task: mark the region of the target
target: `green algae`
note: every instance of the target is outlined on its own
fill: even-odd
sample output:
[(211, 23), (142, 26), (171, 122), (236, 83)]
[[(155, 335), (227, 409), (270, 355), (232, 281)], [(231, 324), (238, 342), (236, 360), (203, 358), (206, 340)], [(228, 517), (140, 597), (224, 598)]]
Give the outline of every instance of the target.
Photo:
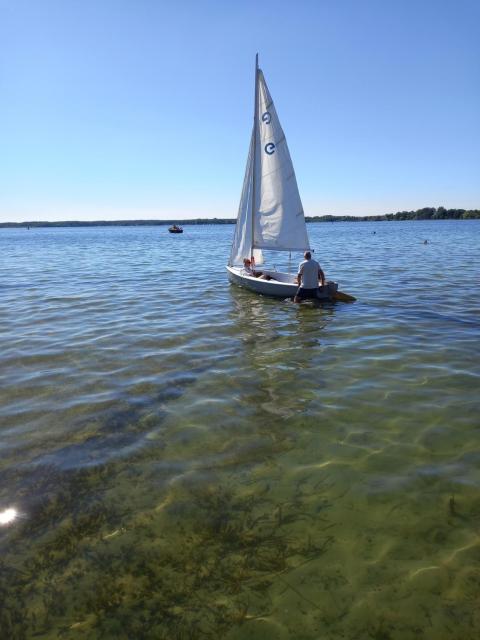
[[(68, 461), (73, 445), (55, 450), (58, 464), (37, 463), (32, 467), (11, 467), (3, 472), (4, 486), (10, 487), (9, 499), (24, 506), (25, 516), (5, 532), (0, 589), (2, 604), (0, 623), (11, 640), (62, 638), (218, 638), (248, 622), (268, 619), (273, 607), (269, 591), (276, 580), (294, 568), (321, 557), (333, 539), (322, 531), (315, 538), (293, 528), (304, 519), (316, 519), (307, 512), (298, 486), (288, 500), (273, 490), (272, 482), (277, 474), (275, 458), (292, 449), (294, 441), (289, 430), (271, 429), (267, 422), (259, 434), (246, 430), (241, 437), (226, 437), (221, 431), (209, 435), (211, 451), (216, 451), (207, 468), (188, 467), (172, 484), (172, 471), (175, 467), (175, 450), (167, 450), (163, 438), (155, 437), (145, 449), (131, 453), (126, 461), (104, 462), (90, 455), (94, 428), (102, 434), (144, 431), (159, 420), (158, 415), (131, 408), (106, 415), (101, 426), (87, 424), (74, 445), (88, 457), (88, 464), (73, 469)], [(191, 444), (183, 425), (175, 421), (170, 440), (180, 446)], [(189, 450), (195, 455), (195, 440)]]
[[(35, 528), (27, 521), (11, 539), (13, 549), (18, 548), (19, 541), (38, 536), (31, 554), (27, 554), (18, 573), (13, 567), (13, 557), (6, 563), (8, 579), (1, 587), (12, 595), (4, 600), (2, 623), (13, 639), (32, 637), (64, 637), (175, 638), (220, 637), (234, 626), (270, 615), (272, 605), (268, 593), (273, 581), (290, 570), (322, 555), (331, 542), (329, 535), (323, 535), (320, 542), (290, 534), (290, 528), (302, 515), (297, 509), (299, 502), (276, 503), (267, 486), (248, 486), (243, 492), (212, 471), (207, 480), (191, 477), (183, 481), (159, 504), (137, 515), (131, 513), (126, 516), (106, 501), (86, 501), (83, 505), (77, 489), (88, 486), (90, 492), (96, 482), (105, 489), (105, 470), (89, 469), (73, 474), (68, 485), (63, 477), (61, 494), (43, 501), (34, 515), (38, 519)], [(46, 490), (61, 480), (52, 470), (45, 478)], [(127, 482), (120, 470), (115, 481)], [(54, 527), (46, 527), (46, 521), (58, 524)], [(115, 470), (109, 469), (110, 485)]]
[[(399, 496), (397, 502), (378, 488), (363, 498), (351, 488), (348, 468), (341, 461), (342, 477), (335, 470), (335, 463), (319, 464), (310, 423), (303, 418), (287, 420), (273, 429), (268, 408), (263, 410), (262, 428), (248, 429), (234, 436), (220, 428), (198, 433), (197, 427), (176, 420), (168, 425), (170, 438), (154, 437), (147, 447), (115, 461), (72, 469), (52, 464), (10, 468), (1, 479), (11, 489), (9, 496), (25, 507), (25, 516), (3, 533), (3, 554), (0, 575), (1, 627), (11, 640), (67, 638), (126, 638), (194, 639), (289, 638), (301, 627), (303, 639), (353, 637), (399, 640), (415, 634), (429, 639), (462, 618), (474, 629), (477, 624), (474, 612), (480, 585), (476, 533), (480, 518), (480, 503), (458, 486), (454, 494), (437, 479), (427, 476), (418, 478), (423, 493)], [(356, 459), (349, 456), (361, 470), (370, 451), (363, 440)], [(211, 452), (207, 463), (198, 464), (198, 449), (203, 446)], [(406, 544), (392, 546), (392, 526), (396, 527)], [(442, 599), (441, 613), (436, 612), (432, 599)], [(416, 623), (408, 623), (407, 610), (414, 610)], [(367, 589), (358, 606), (359, 583)], [(472, 561), (470, 569), (460, 560), (465, 553)], [(426, 495), (430, 503), (439, 502), (436, 509), (426, 508)], [(151, 419), (148, 414), (140, 418), (144, 427)], [(254, 390), (255, 397), (263, 398), (262, 388)], [(131, 417), (125, 413), (125, 428), (129, 428)], [(351, 527), (358, 537), (352, 543)], [(392, 464), (388, 453), (383, 464)]]

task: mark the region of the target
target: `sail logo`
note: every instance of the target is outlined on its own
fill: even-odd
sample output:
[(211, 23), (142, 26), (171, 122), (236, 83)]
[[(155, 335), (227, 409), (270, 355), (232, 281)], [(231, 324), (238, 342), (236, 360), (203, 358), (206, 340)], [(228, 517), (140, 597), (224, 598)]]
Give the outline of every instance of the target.
[(271, 116), (270, 112), (266, 111), (262, 116), (262, 121), (266, 124), (270, 124), (271, 120)]
[(272, 155), (275, 151), (275, 144), (270, 142), (271, 143), (267, 143), (264, 148), (265, 152), (269, 155)]

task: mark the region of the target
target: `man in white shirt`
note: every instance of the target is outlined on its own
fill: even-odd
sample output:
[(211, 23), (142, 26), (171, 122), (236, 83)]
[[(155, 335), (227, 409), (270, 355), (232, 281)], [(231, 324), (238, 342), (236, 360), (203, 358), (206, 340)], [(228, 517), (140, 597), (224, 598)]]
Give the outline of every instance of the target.
[(319, 264), (316, 260), (312, 259), (310, 251), (307, 251), (303, 254), (305, 259), (299, 266), (297, 279), (300, 286), (294, 298), (294, 303), (299, 303), (306, 299), (316, 299), (318, 296), (319, 281), (323, 287), (325, 284), (325, 275)]

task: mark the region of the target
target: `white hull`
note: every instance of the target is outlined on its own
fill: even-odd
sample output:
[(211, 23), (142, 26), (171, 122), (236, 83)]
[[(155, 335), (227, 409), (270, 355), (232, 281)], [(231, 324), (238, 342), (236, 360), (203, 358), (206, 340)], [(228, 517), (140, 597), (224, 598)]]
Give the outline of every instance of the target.
[[(229, 281), (262, 295), (278, 297), (282, 298), (293, 297), (298, 289), (298, 285), (295, 281), (295, 275), (262, 268), (262, 273), (268, 275), (276, 279), (268, 280), (247, 275), (241, 267), (235, 267), (227, 266)], [(326, 286), (319, 288), (319, 299), (327, 300), (337, 291), (338, 285), (333, 282), (329, 282)]]

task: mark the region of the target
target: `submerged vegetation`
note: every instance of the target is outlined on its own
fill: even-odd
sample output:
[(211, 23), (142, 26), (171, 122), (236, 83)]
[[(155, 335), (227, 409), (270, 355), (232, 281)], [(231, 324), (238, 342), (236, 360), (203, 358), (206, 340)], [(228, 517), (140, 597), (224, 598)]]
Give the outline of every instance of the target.
[[(99, 639), (114, 640), (203, 640), (257, 638), (272, 640), (300, 637), (310, 639), (414, 637), (436, 638), (456, 616), (474, 626), (472, 599), (480, 583), (477, 569), (468, 572), (467, 597), (460, 602), (445, 598), (435, 623), (429, 607), (439, 608), (438, 597), (454, 577), (456, 551), (442, 565), (435, 557), (439, 550), (463, 546), (473, 559), (476, 555), (475, 544), (470, 548), (469, 531), (478, 518), (478, 505), (446, 494), (435, 515), (426, 517), (423, 499), (405, 495), (396, 506), (387, 501), (390, 516), (407, 542), (404, 552), (392, 545), (391, 531), (375, 504), (386, 499), (381, 493), (351, 498), (348, 465), (343, 467), (346, 476), (343, 488), (319, 462), (319, 452), (301, 440), (313, 425), (300, 416), (280, 420), (273, 418), (268, 383), (252, 390), (251, 405), (258, 414), (255, 429), (245, 423), (241, 431), (232, 434), (222, 426), (208, 430), (198, 443), (196, 430), (175, 420), (165, 427), (166, 414), (149, 405), (144, 411), (128, 406), (105, 417), (99, 432), (132, 434), (161, 426), (148, 445), (126, 455), (106, 460), (92, 451), (88, 429), (77, 440), (79, 467), (72, 467), (63, 447), (49, 462), (36, 455), (37, 464), (11, 466), (0, 472), (2, 494), (24, 510), (22, 519), (2, 531), (0, 571), (0, 627), (8, 640)], [(419, 594), (419, 611), (412, 622), (405, 612), (391, 612), (392, 597), (409, 609), (413, 592)], [(199, 445), (210, 453), (201, 463), (184, 463)], [(438, 480), (425, 475), (423, 493), (436, 496)], [(346, 545), (352, 523), (357, 528), (354, 548)], [(405, 578), (404, 559), (413, 569), (414, 586)], [(379, 610), (370, 609), (368, 593), (377, 594)], [(301, 456), (293, 474), (288, 456)], [(365, 568), (352, 581), (352, 565)], [(359, 587), (365, 579), (370, 586), (365, 597)], [(431, 634), (420, 634), (422, 616)], [(191, 379), (185, 379), (177, 394), (184, 393)], [(360, 450), (365, 450), (365, 440), (359, 439)], [(432, 579), (423, 573), (436, 570)]]
[[(322, 557), (333, 543), (328, 512), (332, 505), (323, 495), (324, 481), (305, 476), (279, 490), (282, 475), (278, 457), (295, 446), (290, 432), (267, 421), (261, 434), (245, 431), (233, 439), (223, 432), (209, 435), (211, 451), (218, 450), (207, 465), (184, 467), (182, 460), (192, 437), (191, 430), (173, 422), (168, 444), (159, 430), (166, 417), (163, 393), (150, 404), (126, 406), (103, 415), (101, 423), (79, 424), (75, 446), (59, 446), (48, 457), (29, 451), (34, 463), (6, 467), (0, 474), (2, 499), (18, 506), (24, 515), (12, 526), (0, 531), (2, 554), (0, 565), (0, 625), (3, 637), (15, 640), (62, 638), (169, 639), (223, 638), (246, 622), (264, 624), (267, 636), (272, 608), (272, 588), (278, 585), (313, 604), (287, 580), (289, 573)], [(157, 430), (148, 447), (130, 448), (142, 432), (152, 434), (152, 426)], [(195, 375), (180, 380), (172, 400), (186, 392)], [(116, 458), (105, 456), (104, 446), (99, 447), (99, 437), (106, 438), (112, 451), (117, 450)], [(118, 456), (123, 446), (130, 454)]]
[[(242, 485), (229, 482), (229, 467), (239, 462), (231, 460), (225, 468), (190, 474), (168, 489), (163, 486), (162, 473), (145, 472), (139, 460), (128, 467), (119, 463), (62, 471), (55, 467), (39, 467), (32, 478), (3, 478), (17, 486), (19, 496), (33, 485), (41, 497), (23, 522), (11, 530), (7, 553), (3, 555), (0, 574), (1, 626), (4, 637), (14, 640), (30, 638), (155, 638), (176, 639), (225, 637), (229, 630), (247, 621), (262, 620), (270, 615), (272, 607), (269, 591), (275, 581), (282, 579), (285, 588), (290, 588), (282, 576), (322, 556), (333, 542), (325, 515), (331, 505), (322, 496), (319, 486), (308, 486), (307, 480), (295, 484), (288, 500), (279, 501), (272, 486), (265, 482), (252, 483), (252, 470)], [(304, 500), (318, 498), (318, 508), (314, 514), (307, 513)], [(148, 484), (140, 490), (132, 489), (140, 479)], [(306, 519), (310, 527), (296, 527)]]

